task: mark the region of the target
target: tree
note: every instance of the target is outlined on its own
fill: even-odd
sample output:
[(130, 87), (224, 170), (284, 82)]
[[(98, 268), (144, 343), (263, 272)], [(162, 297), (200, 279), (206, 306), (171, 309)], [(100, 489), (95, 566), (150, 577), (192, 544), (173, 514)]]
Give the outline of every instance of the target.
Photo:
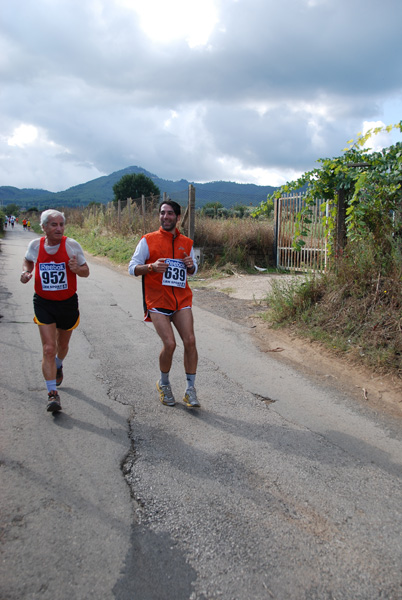
[(219, 211), (224, 208), (222, 203), (218, 202), (209, 202), (204, 205), (201, 210), (201, 214), (208, 217), (213, 218), (217, 218), (218, 214), (219, 216)]
[(234, 216), (241, 219), (244, 218), (247, 213), (248, 209), (249, 208), (245, 205), (237, 204), (232, 208)]
[(14, 203), (12, 203), (5, 206), (4, 210), (6, 214), (7, 215), (11, 215), (18, 216), (20, 213), (20, 209), (18, 205)]
[(160, 190), (151, 179), (141, 173), (139, 174), (126, 174), (113, 186), (113, 190), (115, 197), (114, 202), (120, 200), (123, 206), (125, 205), (128, 198), (132, 198), (136, 203), (141, 204), (141, 196), (160, 195)]

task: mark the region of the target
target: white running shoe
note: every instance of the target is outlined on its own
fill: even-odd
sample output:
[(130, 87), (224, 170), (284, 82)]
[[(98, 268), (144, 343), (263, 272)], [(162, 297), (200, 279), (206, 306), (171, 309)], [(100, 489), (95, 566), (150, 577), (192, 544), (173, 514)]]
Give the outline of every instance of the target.
[(171, 388), (170, 384), (164, 385), (162, 385), (159, 380), (156, 384), (156, 386), (160, 396), (160, 401), (165, 405), (169, 406), (173, 406), (175, 405), (175, 401)]
[(197, 390), (193, 387), (189, 387), (186, 391), (184, 396), (183, 401), (189, 408), (197, 408), (201, 406), (197, 398), (196, 391)]

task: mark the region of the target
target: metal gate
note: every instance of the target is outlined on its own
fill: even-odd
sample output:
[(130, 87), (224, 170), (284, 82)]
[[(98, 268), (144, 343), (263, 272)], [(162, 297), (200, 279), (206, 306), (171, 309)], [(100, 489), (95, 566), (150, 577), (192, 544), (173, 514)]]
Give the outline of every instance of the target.
[[(317, 200), (315, 205), (311, 206), (311, 214), (308, 218), (312, 221), (308, 225), (308, 235), (303, 238), (305, 244), (301, 250), (295, 250), (293, 246), (296, 230), (296, 223), (297, 215), (306, 204), (305, 196), (301, 193), (282, 197), (275, 201), (275, 238), (276, 264), (278, 268), (300, 271), (325, 271), (327, 266), (327, 240), (323, 223), (322, 200)], [(329, 204), (325, 204), (325, 213), (328, 218)]]

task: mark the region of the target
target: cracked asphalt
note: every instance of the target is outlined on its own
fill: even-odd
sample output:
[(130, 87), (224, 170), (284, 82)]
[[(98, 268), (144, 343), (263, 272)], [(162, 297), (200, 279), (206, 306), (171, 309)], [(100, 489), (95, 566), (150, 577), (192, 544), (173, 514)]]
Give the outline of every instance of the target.
[(32, 321), (32, 284), (22, 285), (18, 280), (25, 248), (34, 235), (17, 227), (1, 241), (0, 263), (1, 445), (1, 560), (0, 597), (6, 600), (37, 599), (46, 600), (154, 600), (335, 599), (394, 600), (402, 598), (402, 430), (400, 422), (366, 408), (332, 385), (316, 382), (256, 348), (248, 327), (196, 305), (193, 311), (200, 360), (196, 384), (202, 407), (199, 411), (188, 410), (180, 401), (184, 388), (181, 345), (176, 350), (171, 379), (178, 403), (173, 409), (160, 404), (155, 387), (160, 343), (151, 325), (143, 323), (140, 281), (89, 257), (91, 276), (78, 282), (82, 323), (73, 334), (60, 394), (64, 411), (54, 417), (46, 412), (46, 392), (41, 373), (41, 350), (37, 328)]

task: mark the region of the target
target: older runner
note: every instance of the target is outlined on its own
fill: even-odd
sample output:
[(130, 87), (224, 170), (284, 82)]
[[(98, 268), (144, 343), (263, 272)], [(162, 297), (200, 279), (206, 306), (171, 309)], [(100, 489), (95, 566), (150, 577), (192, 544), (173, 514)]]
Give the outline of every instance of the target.
[(41, 213), (41, 226), (45, 235), (30, 242), (23, 263), (23, 270), (20, 279), (25, 285), (34, 276), (34, 322), (38, 324), (43, 349), (42, 370), (48, 393), (47, 411), (56, 412), (62, 409), (59, 395), (56, 388), (60, 385), (63, 379), (63, 361), (68, 352), (72, 332), (79, 324), (79, 312), (77, 291), (77, 277), (89, 277), (89, 269), (80, 244), (71, 238), (64, 236), (65, 219), (64, 214), (56, 210), (50, 209)]

